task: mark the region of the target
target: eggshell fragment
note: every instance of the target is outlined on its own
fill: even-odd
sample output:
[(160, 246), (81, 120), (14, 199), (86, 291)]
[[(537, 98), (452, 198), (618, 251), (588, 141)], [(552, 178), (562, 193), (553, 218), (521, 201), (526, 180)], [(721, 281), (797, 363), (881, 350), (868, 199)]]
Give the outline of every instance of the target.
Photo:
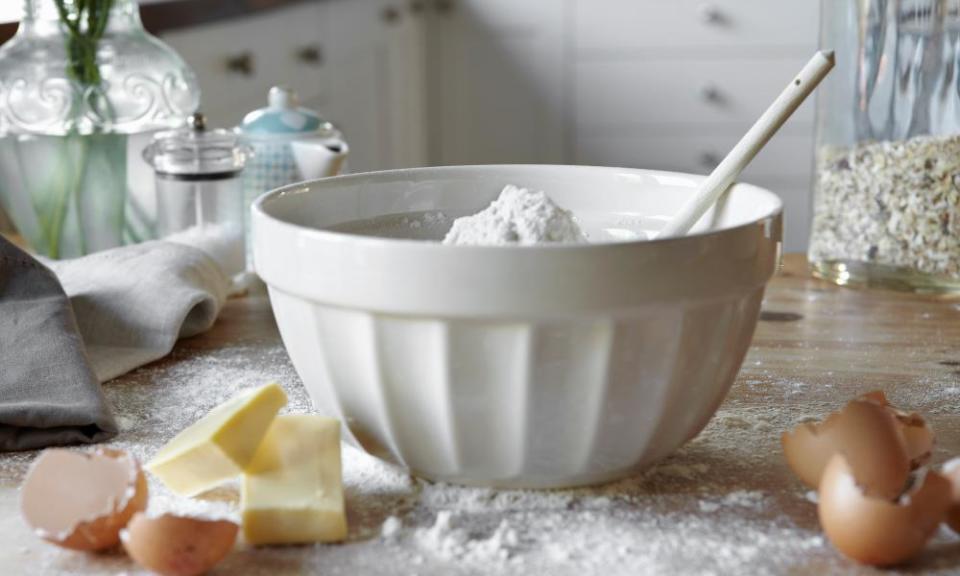
[(222, 560), (234, 546), (239, 528), (236, 523), (224, 520), (211, 520), (166, 514), (153, 518), (138, 512), (121, 535), (125, 551), (141, 566), (164, 576), (192, 576), (205, 573)]
[(935, 436), (932, 429), (921, 415), (915, 412), (907, 412), (899, 409), (889, 403), (883, 391), (878, 390), (862, 395), (860, 399), (873, 402), (887, 409), (893, 414), (899, 425), (907, 447), (907, 453), (913, 469), (919, 468), (930, 460), (935, 440)]
[(86, 551), (107, 549), (119, 544), (119, 533), (134, 514), (146, 508), (148, 493), (146, 479), (136, 459), (123, 451), (100, 448), (92, 453), (49, 448), (41, 454), (30, 467), (21, 489), (21, 511), (27, 523), (39, 537), (66, 548)]
[(853, 400), (840, 411), (830, 415), (821, 423), (804, 423), (782, 435), (782, 446), (789, 466), (805, 484), (812, 488), (818, 488), (824, 470), (831, 457), (838, 453), (844, 454), (855, 471), (857, 479), (867, 495), (891, 500), (899, 496), (906, 486), (910, 470), (910, 462), (905, 441), (893, 414), (872, 401)]
[(951, 484), (951, 505), (947, 512), (945, 519), (948, 526), (955, 532), (960, 534), (960, 458), (955, 458), (943, 464), (941, 469), (942, 473), (948, 480)]
[(920, 552), (943, 518), (950, 503), (951, 493), (950, 481), (936, 472), (923, 470), (915, 474), (911, 488), (900, 498), (893, 501), (867, 496), (854, 479), (853, 470), (843, 455), (834, 455), (825, 469), (819, 491), (818, 509), (821, 526), (834, 547), (846, 556), (863, 564), (883, 566), (901, 563), (910, 559)]

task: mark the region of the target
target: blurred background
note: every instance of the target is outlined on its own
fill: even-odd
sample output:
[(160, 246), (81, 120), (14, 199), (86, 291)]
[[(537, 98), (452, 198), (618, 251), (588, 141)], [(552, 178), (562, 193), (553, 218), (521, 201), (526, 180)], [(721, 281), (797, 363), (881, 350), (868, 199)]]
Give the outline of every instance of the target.
[[(144, 27), (172, 46), (195, 71), (209, 125), (235, 127), (249, 111), (265, 106), (269, 87), (284, 84), (296, 89), (304, 106), (317, 110), (343, 132), (351, 148), (351, 172), (424, 165), (482, 163), (569, 163), (653, 168), (708, 173), (813, 52), (817, 44), (818, 6), (817, 1), (715, 0), (141, 0)], [(807, 249), (813, 157), (813, 103), (807, 102), (744, 173), (743, 180), (770, 188), (786, 203), (786, 248), (792, 252)], [(14, 35), (21, 10), (16, 0), (0, 1), (0, 41)], [(0, 214), (0, 228), (11, 224)]]

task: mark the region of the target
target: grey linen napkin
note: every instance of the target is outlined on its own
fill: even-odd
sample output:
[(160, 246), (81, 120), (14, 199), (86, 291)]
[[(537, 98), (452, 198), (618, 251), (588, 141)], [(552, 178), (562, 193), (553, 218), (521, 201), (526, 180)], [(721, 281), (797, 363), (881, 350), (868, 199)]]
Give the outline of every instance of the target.
[(160, 241), (119, 248), (71, 260), (46, 262), (48, 269), (0, 237), (0, 450), (24, 449), (57, 444), (101, 441), (117, 433), (99, 383), (169, 354), (178, 338), (195, 335), (213, 326), (231, 285), (214, 260), (197, 247)]
[(0, 236), (0, 450), (21, 450), (53, 445), (106, 440), (116, 434), (117, 429), (95, 376), (85, 358), (84, 349), (67, 296), (51, 271)]

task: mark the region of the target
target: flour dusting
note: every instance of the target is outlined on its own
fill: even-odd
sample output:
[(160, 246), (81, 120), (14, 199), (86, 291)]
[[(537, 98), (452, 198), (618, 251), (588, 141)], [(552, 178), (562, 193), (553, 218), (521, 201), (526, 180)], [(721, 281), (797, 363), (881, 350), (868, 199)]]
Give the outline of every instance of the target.
[(495, 530), (487, 537), (476, 536), (465, 529), (453, 525), (454, 516), (450, 510), (442, 510), (437, 513), (433, 526), (418, 529), (414, 535), (416, 543), (427, 553), (447, 561), (456, 560), (469, 561), (481, 563), (500, 562), (507, 560), (519, 542), (517, 533), (506, 520), (501, 521)]
[(574, 243), (585, 242), (586, 238), (571, 212), (560, 207), (543, 192), (507, 185), (498, 198), (482, 211), (474, 215), (457, 218), (443, 241), (445, 244), (466, 245), (508, 245), (512, 244), (529, 245), (544, 243)]
[[(812, 374), (795, 368), (814, 361), (803, 340), (770, 340), (768, 335), (749, 354), (732, 393), (700, 435), (650, 469), (611, 484), (582, 489), (533, 491), (464, 487), (412, 478), (407, 472), (345, 444), (342, 450), (343, 478), (350, 532), (345, 544), (255, 548), (241, 541), (217, 572), (272, 576), (279, 574), (466, 576), (493, 574), (505, 576), (631, 576), (652, 574), (773, 574), (800, 573), (863, 574), (861, 568), (836, 554), (822, 534), (813, 497), (791, 474), (782, 458), (779, 433), (809, 419), (818, 419), (840, 406), (828, 386), (866, 387), (858, 371), (828, 370)], [(312, 405), (279, 339), (272, 332), (251, 331), (212, 347), (202, 339), (184, 339), (170, 357), (146, 366), (103, 386), (123, 432), (109, 445), (130, 451), (144, 461), (177, 432), (241, 390), (274, 380), (283, 384), (290, 399), (284, 413), (312, 412)], [(917, 322), (916, 353), (902, 369), (917, 385), (893, 390), (892, 401), (931, 416), (933, 427), (949, 426), (960, 407), (960, 385), (955, 374), (960, 358), (939, 329)], [(73, 576), (80, 574), (141, 574), (121, 552), (94, 555), (76, 554), (38, 540), (18, 518), (15, 494), (8, 493), (5, 503), (7, 547), (42, 574)], [(150, 514), (169, 512), (239, 520), (239, 489), (235, 481), (194, 499), (179, 498), (150, 475)], [(955, 571), (957, 536), (944, 527), (914, 569), (940, 573)], [(10, 486), (20, 483), (36, 452), (17, 452), (0, 458), (0, 478)], [(393, 217), (419, 221), (424, 228), (446, 231), (452, 217), (420, 213)], [(831, 361), (868, 362), (872, 357), (851, 349)], [(221, 322), (228, 326), (248, 317), (232, 313), (230, 304)], [(955, 454), (954, 444), (938, 447), (937, 462)], [(805, 303), (804, 292), (791, 290), (787, 297)], [(837, 313), (823, 304), (803, 310)], [(270, 314), (265, 306), (251, 313)]]

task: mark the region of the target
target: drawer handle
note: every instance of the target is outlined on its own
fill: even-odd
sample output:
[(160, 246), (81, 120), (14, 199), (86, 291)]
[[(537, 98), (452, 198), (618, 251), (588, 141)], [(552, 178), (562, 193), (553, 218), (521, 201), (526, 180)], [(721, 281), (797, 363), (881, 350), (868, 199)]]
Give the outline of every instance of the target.
[(712, 104), (717, 104), (717, 105), (725, 103), (726, 99), (721, 89), (714, 84), (705, 84), (700, 90), (700, 95), (703, 101)]
[(401, 15), (400, 10), (396, 7), (391, 5), (383, 8), (381, 12), (381, 20), (386, 24), (390, 25), (394, 25), (398, 23), (400, 19)]
[(409, 5), (409, 9), (410, 13), (414, 16), (420, 16), (425, 13), (427, 8), (426, 4), (426, 0), (410, 0)]
[(697, 11), (701, 22), (710, 25), (722, 25), (727, 23), (727, 18), (721, 9), (713, 4), (705, 3), (698, 6)]
[(318, 44), (309, 44), (300, 47), (295, 51), (295, 56), (298, 61), (304, 64), (318, 67), (323, 65), (323, 52), (322, 47)]
[(698, 160), (701, 167), (706, 169), (713, 170), (720, 163), (721, 159), (720, 155), (714, 152), (702, 152), (699, 156)]
[(229, 72), (249, 77), (253, 75), (255, 70), (254, 57), (251, 52), (244, 52), (228, 57), (225, 62), (226, 68)]

